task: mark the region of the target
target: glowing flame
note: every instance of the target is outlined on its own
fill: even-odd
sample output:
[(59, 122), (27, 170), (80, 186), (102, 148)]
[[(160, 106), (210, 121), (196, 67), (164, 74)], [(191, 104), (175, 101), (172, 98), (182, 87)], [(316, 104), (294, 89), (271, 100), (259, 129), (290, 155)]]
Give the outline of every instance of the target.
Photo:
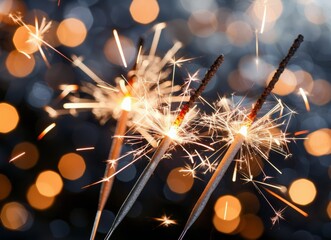
[(131, 98), (130, 96), (126, 96), (126, 98), (125, 96), (121, 104), (121, 106), (122, 110), (129, 111), (131, 111), (131, 107), (132, 103)]
[(171, 127), (166, 135), (171, 138), (174, 139), (178, 138), (177, 137), (177, 135), (178, 129), (177, 131), (178, 127), (174, 125), (172, 126)]
[(248, 132), (248, 126), (244, 125), (245, 126), (242, 126), (238, 132), (239, 133), (245, 137), (247, 136)]

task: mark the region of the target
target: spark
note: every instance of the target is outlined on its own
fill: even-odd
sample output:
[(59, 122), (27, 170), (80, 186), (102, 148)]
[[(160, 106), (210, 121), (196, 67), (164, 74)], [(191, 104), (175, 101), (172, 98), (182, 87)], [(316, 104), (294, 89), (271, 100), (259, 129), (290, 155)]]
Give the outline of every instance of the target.
[(159, 218), (154, 218), (154, 220), (161, 222), (159, 226), (161, 226), (168, 227), (172, 225), (176, 225), (177, 223), (176, 221), (172, 219), (168, 216), (164, 214), (165, 215), (163, 215)]
[(37, 139), (40, 140), (50, 131), (56, 126), (56, 123), (52, 123), (44, 129), (38, 136)]
[(255, 45), (256, 57), (255, 61), (257, 69), (258, 68), (259, 62), (259, 44), (258, 33), (256, 29), (255, 34)]
[(305, 105), (307, 111), (310, 111), (310, 107), (306, 92), (300, 87), (299, 89), (299, 93), (300, 93), (304, 101)]
[(94, 147), (84, 147), (82, 148), (77, 148), (76, 151), (84, 151), (93, 150), (96, 148)]
[[(45, 16), (44, 18), (43, 16), (40, 26), (37, 17), (35, 17), (35, 32), (32, 31), (27, 24), (23, 21), (21, 16), (18, 16), (13, 14), (9, 14), (9, 16), (13, 21), (21, 26), (24, 26), (25, 28), (28, 32), (30, 36), (30, 38), (26, 42), (30, 42), (36, 46), (40, 53), (46, 65), (49, 67), (50, 65), (42, 48), (42, 45), (45, 45), (70, 62), (72, 62), (72, 60), (56, 49), (43, 39), (45, 34), (51, 27), (52, 22), (50, 20), (47, 24)], [(29, 55), (26, 52), (25, 55)]]
[(14, 161), (20, 157), (24, 155), (25, 155), (26, 152), (23, 152), (17, 155), (11, 159), (10, 158), (9, 163), (13, 162)]
[(162, 29), (164, 29), (166, 27), (166, 23), (160, 23), (154, 26), (154, 37), (152, 42), (151, 47), (149, 54), (149, 58), (153, 58), (155, 54), (160, 37)]
[[(179, 238), (179, 240), (183, 239), (187, 231), (193, 224), (200, 215), (207, 203), (211, 195), (214, 191), (223, 177), (228, 168), (239, 150), (247, 143), (249, 139), (252, 141), (252, 138), (250, 138), (252, 129), (254, 129), (254, 125), (258, 124), (259, 120), (256, 120), (257, 114), (262, 107), (268, 95), (270, 94), (289, 61), (293, 56), (303, 40), (303, 36), (299, 35), (294, 41), (292, 45), (284, 59), (280, 62), (279, 66), (272, 79), (264, 90), (258, 99), (248, 115), (244, 115), (245, 117), (240, 121), (234, 121), (235, 125), (238, 125), (235, 133), (231, 135), (232, 140), (230, 145), (208, 183), (205, 188), (203, 192), (197, 201), (195, 205)], [(266, 155), (259, 148), (255, 148), (251, 146), (256, 150), (273, 166)], [(259, 121), (263, 121), (268, 120), (263, 117)], [(268, 130), (266, 132), (264, 131), (267, 135), (271, 135)], [(226, 126), (229, 123), (225, 122)], [(256, 139), (257, 142), (260, 139)]]
[[(75, 55), (72, 56), (73, 64), (73, 65), (77, 67), (83, 71), (86, 74), (96, 83), (100, 85), (100, 87), (104, 86), (105, 84), (105, 82), (91, 70), (88, 66), (83, 63), (83, 59), (82, 57), (78, 57)], [(113, 91), (117, 92), (119, 91), (118, 89), (111, 86), (107, 85), (107, 89)]]
[(228, 201), (226, 201), (225, 206), (224, 215), (223, 219), (226, 220), (228, 207)]
[(280, 210), (275, 212), (275, 216), (271, 218), (272, 225), (274, 225), (279, 222), (280, 219), (284, 219), (283, 215), (283, 211), (284, 212), (286, 208), (284, 208)]
[(294, 137), (295, 136), (301, 135), (309, 133), (309, 130), (300, 130), (302, 131), (298, 131), (294, 133)]
[[(110, 229), (107, 234), (105, 239), (109, 239), (113, 232), (121, 222), (129, 211), (138, 197), (152, 174), (158, 165), (158, 164), (166, 155), (166, 153), (173, 142), (172, 138), (166, 135), (165, 135), (158, 147), (154, 153), (149, 163), (140, 176), (122, 205), (116, 216)], [(216, 60), (207, 72), (199, 87), (191, 97), (187, 103), (183, 105), (175, 120), (172, 124), (176, 129), (180, 129), (180, 128), (184, 121), (186, 115), (192, 107), (197, 99), (198, 99), (208, 83), (215, 74), (218, 69), (223, 61), (223, 54), (216, 59)]]
[(267, 11), (267, 4), (268, 0), (264, 0), (263, 3), (263, 16), (261, 24), (260, 33), (261, 34), (263, 34), (265, 26)]
[(296, 206), (292, 203), (285, 199), (269, 189), (265, 188), (264, 188), (268, 193), (275, 197), (289, 206), (295, 210), (299, 213), (306, 217), (308, 217), (308, 213), (305, 212)]
[(113, 30), (113, 35), (114, 35), (117, 46), (122, 60), (124, 67), (127, 68), (127, 64), (125, 58), (122, 46), (121, 47), (121, 43), (116, 29)]

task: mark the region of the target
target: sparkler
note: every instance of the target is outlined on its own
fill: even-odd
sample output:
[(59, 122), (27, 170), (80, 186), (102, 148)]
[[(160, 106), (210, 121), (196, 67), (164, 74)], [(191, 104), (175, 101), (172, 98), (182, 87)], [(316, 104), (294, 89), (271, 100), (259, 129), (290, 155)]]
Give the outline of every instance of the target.
[(179, 238), (179, 240), (183, 239), (187, 231), (193, 224), (199, 216), (205, 207), (211, 195), (214, 191), (223, 177), (228, 168), (239, 150), (242, 146), (245, 140), (249, 134), (250, 128), (255, 120), (258, 112), (263, 105), (267, 97), (271, 92), (278, 80), (281, 74), (285, 69), (288, 63), (293, 56), (303, 40), (303, 36), (299, 35), (294, 41), (285, 58), (281, 62), (271, 81), (269, 83), (255, 104), (250, 113), (242, 124), (235, 136), (232, 142), (211, 178), (208, 183), (200, 197), (197, 201)]
[(149, 163), (140, 176), (119, 210), (109, 231), (105, 239), (109, 239), (113, 232), (124, 218), (131, 208), (143, 189), (152, 174), (160, 161), (163, 159), (170, 146), (173, 142), (173, 138), (177, 136), (176, 135), (178, 128), (180, 128), (186, 115), (192, 107), (196, 100), (198, 99), (208, 83), (214, 75), (222, 63), (224, 58), (221, 54), (207, 72), (199, 87), (191, 97), (187, 103), (183, 105), (183, 106), (169, 130), (168, 134), (164, 136), (164, 137), (160, 144), (154, 153)]

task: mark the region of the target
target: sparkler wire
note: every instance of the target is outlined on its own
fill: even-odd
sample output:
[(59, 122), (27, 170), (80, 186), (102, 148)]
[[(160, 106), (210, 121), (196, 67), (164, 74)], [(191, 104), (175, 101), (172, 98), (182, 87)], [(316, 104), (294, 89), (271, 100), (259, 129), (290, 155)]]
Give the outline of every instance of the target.
[[(186, 224), (178, 240), (182, 240), (188, 230), (193, 224), (197, 219), (205, 207), (211, 195), (214, 191), (220, 182), (235, 156), (241, 147), (243, 143), (245, 138), (245, 134), (239, 131), (235, 136), (233, 141), (218, 166), (201, 195), (197, 201), (191, 212)], [(250, 127), (253, 122), (256, 118), (258, 112), (261, 108), (265, 101), (267, 97), (272, 91), (280, 76), (286, 67), (289, 61), (293, 56), (303, 40), (303, 36), (299, 35), (294, 41), (285, 58), (280, 62), (279, 66), (272, 79), (267, 86), (261, 95), (252, 109), (248, 117), (248, 121), (243, 124), (243, 127)]]
[[(123, 203), (116, 216), (110, 229), (105, 238), (107, 240), (110, 238), (113, 232), (124, 218), (127, 214), (142, 191), (147, 182), (166, 152), (173, 141), (173, 139), (169, 136), (165, 136), (156, 150), (151, 159), (149, 163), (144, 170), (136, 182), (132, 189)], [(173, 124), (173, 126), (178, 127), (180, 126), (186, 114), (203, 91), (208, 83), (215, 74), (217, 70), (220, 66), (224, 60), (224, 56), (220, 55), (215, 61), (206, 74), (199, 87), (191, 97), (189, 101), (184, 105)]]
[[(126, 133), (129, 110), (122, 109), (119, 119), (117, 121), (115, 132), (108, 158), (109, 162), (106, 167), (104, 175), (104, 179), (108, 181), (102, 182), (100, 191), (99, 195), (99, 199), (97, 211), (94, 222), (90, 238), (90, 240), (93, 240), (95, 237), (101, 216), (102, 212), (109, 197), (114, 181), (114, 177), (112, 177), (117, 170), (118, 162), (117, 160), (120, 156), (124, 138), (122, 136)], [(135, 80), (135, 75), (129, 72), (130, 78), (129, 84), (132, 84)], [(142, 47), (143, 41), (141, 37), (138, 42), (138, 49)], [(132, 69), (135, 70), (137, 66), (137, 63), (135, 63)], [(130, 94), (127, 97), (131, 97)], [(140, 56), (138, 54), (137, 58)], [(126, 97), (124, 96), (123, 99)]]

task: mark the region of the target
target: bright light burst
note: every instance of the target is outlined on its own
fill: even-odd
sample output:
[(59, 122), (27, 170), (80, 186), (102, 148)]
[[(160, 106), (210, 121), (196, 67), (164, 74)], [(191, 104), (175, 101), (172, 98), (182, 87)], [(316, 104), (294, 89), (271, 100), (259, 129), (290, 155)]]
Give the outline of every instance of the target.
[[(295, 139), (287, 135), (286, 131), (291, 118), (296, 113), (275, 97), (276, 99), (276, 104), (270, 108), (266, 104), (265, 108), (268, 109), (262, 116), (256, 119), (248, 129), (246, 129), (247, 133), (245, 136), (239, 156), (237, 160), (239, 169), (241, 170), (248, 171), (245, 173), (252, 176), (251, 167), (251, 162), (255, 160), (257, 154), (270, 164), (277, 172), (281, 173), (269, 159), (269, 152), (272, 151), (276, 152), (282, 155), (286, 158), (290, 156), (287, 146), (287, 143)], [(214, 111), (209, 115), (205, 114), (202, 118), (203, 121), (208, 128), (213, 141), (211, 144), (217, 149), (210, 158), (214, 157), (217, 162), (222, 157), (223, 153), (232, 143), (236, 135), (242, 130), (242, 126), (248, 121), (248, 116), (250, 109), (243, 106), (243, 99), (235, 103), (235, 96), (234, 96), (230, 99), (224, 97), (219, 99), (212, 107)], [(261, 166), (260, 167), (264, 176), (268, 176), (264, 172)], [(218, 148), (215, 147), (216, 144), (221, 146)]]
[(176, 221), (170, 218), (170, 216), (168, 216), (166, 214), (162, 215), (162, 216), (158, 218), (155, 218), (153, 219), (160, 222), (159, 226), (161, 226), (168, 227), (172, 225), (176, 225), (177, 223)]

